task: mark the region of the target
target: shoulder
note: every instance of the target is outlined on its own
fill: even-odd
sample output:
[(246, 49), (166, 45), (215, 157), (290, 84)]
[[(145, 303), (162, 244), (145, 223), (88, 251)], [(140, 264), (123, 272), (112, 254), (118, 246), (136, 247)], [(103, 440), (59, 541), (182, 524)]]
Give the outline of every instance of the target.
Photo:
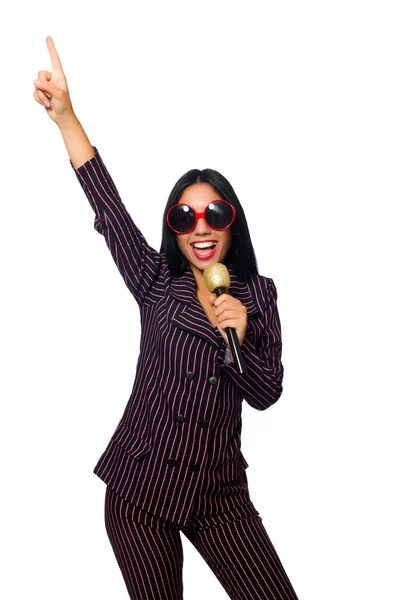
[(277, 300), (277, 289), (275, 284), (273, 278), (266, 276), (258, 274), (251, 275), (251, 290), (254, 296), (255, 296), (255, 300), (261, 309), (265, 309), (270, 303)]

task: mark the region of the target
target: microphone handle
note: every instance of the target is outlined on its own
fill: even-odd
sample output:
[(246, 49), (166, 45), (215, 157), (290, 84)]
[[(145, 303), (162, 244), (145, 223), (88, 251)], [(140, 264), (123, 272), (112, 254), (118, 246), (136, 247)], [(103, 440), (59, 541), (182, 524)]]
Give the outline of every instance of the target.
[[(239, 343), (237, 334), (235, 328), (230, 327), (226, 327), (225, 329), (228, 339), (229, 344), (231, 351), (232, 356), (238, 370), (239, 374), (246, 374), (247, 370), (242, 351)], [(219, 287), (215, 289), (216, 296), (219, 297), (221, 294), (226, 293), (226, 289), (223, 287)]]

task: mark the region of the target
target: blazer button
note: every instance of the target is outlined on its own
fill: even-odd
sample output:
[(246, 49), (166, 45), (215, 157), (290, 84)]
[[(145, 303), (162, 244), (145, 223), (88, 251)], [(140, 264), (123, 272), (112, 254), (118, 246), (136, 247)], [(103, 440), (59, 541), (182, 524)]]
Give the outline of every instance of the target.
[(178, 460), (173, 458), (171, 458), (167, 460), (167, 464), (171, 465), (172, 466), (176, 466), (178, 462)]
[(208, 380), (209, 384), (214, 385), (216, 385), (218, 380), (219, 379), (215, 376), (211, 376)]
[(189, 372), (186, 372), (186, 378), (189, 380), (191, 380), (195, 378), (195, 373), (191, 371), (187, 371)]
[(206, 427), (208, 425), (208, 421), (207, 419), (203, 419), (199, 421), (198, 424), (201, 427)]
[(185, 418), (184, 415), (180, 414), (178, 414), (176, 418), (176, 421), (179, 422), (184, 422)]

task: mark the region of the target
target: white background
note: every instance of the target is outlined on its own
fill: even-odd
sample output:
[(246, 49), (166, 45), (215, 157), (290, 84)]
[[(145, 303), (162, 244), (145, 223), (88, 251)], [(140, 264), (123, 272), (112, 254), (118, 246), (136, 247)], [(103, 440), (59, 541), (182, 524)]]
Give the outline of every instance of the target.
[[(243, 403), (242, 449), (247, 461), (251, 496), (300, 600), (396, 600), (396, 415), (395, 222), (391, 213), (396, 204), (396, 20), (392, 2), (285, 2), (114, 2), (8, 3), (1, 19), (1, 282), (1, 522), (2, 572), (0, 594), (3, 599), (128, 600), (128, 594), (105, 530), (103, 511), (105, 485), (92, 471), (120, 418), (133, 386), (140, 336), (139, 308), (120, 276), (102, 237), (93, 228), (94, 214), (74, 174), (57, 127), (33, 98), (33, 81), (40, 69), (51, 69), (45, 38), (52, 35), (66, 74), (75, 112), (104, 160), (131, 215), (152, 247), (160, 249), (162, 212), (175, 181), (190, 168), (215, 168), (228, 178), (244, 207), (261, 274), (274, 278), (283, 333), (284, 394), (274, 406), (261, 413)], [(217, 578), (183, 534), (185, 600), (227, 597)]]

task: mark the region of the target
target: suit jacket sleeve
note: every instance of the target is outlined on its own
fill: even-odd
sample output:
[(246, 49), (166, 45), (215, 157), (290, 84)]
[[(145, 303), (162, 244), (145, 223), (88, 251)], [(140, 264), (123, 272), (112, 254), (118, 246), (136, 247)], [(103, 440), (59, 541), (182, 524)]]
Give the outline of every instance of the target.
[(239, 374), (234, 361), (223, 365), (223, 369), (233, 380), (240, 389), (244, 398), (250, 406), (258, 410), (264, 410), (276, 402), (284, 390), (282, 385), (284, 370), (281, 360), (282, 350), (281, 325), (277, 305), (277, 290), (272, 278), (266, 278), (267, 286), (266, 295), (267, 299), (264, 311), (264, 327), (259, 350), (245, 337), (241, 348), (247, 368), (247, 374)]
[(96, 153), (94, 157), (76, 169), (71, 165), (82, 187), (95, 214), (94, 229), (103, 236), (115, 262), (127, 286), (139, 305), (143, 304), (145, 297), (159, 274), (161, 260), (160, 255), (156, 250), (149, 246), (145, 238), (132, 219), (122, 201), (114, 183), (96, 147), (94, 146)]

